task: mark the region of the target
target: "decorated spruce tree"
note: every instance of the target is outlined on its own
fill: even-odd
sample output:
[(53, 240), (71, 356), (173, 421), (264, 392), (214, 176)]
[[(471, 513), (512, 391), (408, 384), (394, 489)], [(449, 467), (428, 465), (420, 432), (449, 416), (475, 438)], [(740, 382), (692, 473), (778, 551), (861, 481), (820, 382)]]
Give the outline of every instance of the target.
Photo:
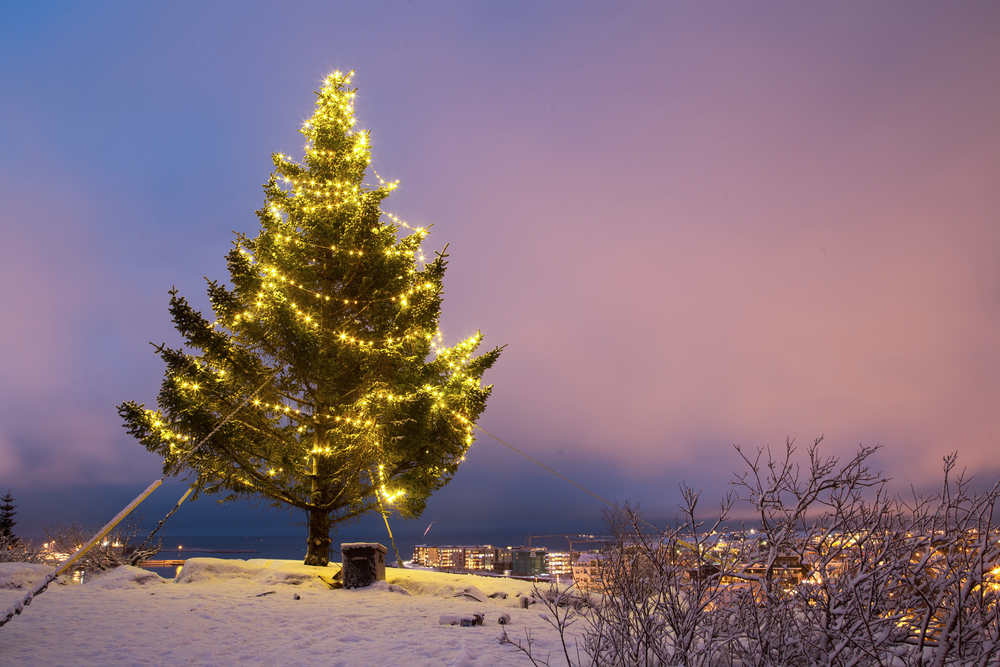
[[(413, 228), (380, 209), (396, 183), (365, 184), (370, 162), (369, 132), (356, 130), (353, 109), (356, 91), (349, 88), (351, 73), (328, 76), (318, 96), (315, 113), (301, 130), (308, 142), (301, 164), (280, 153), (273, 156), (275, 170), (265, 188), (265, 206), (257, 212), (261, 228), (255, 239), (239, 235), (227, 257), (232, 288), (211, 280), (207, 288), (215, 318), (206, 318), (172, 289), (169, 309), (186, 349), (156, 348), (167, 367), (155, 411), (130, 401), (118, 407), (128, 429), (147, 449), (164, 457), (164, 472), (188, 475), (199, 492), (222, 496), (221, 500), (258, 499), (306, 513), (308, 524), (307, 564), (326, 565), (332, 528), (368, 513), (393, 511), (406, 518), (419, 517), (430, 494), (448, 483), (474, 439), (473, 426), (484, 409), (492, 386), (482, 386), (481, 376), (499, 358), (499, 348), (477, 356), (481, 333), (450, 348), (440, 347), (439, 316), (447, 254), (442, 251), (426, 262), (420, 248), (428, 230)], [(234, 411), (235, 415), (176, 470), (174, 465)]]

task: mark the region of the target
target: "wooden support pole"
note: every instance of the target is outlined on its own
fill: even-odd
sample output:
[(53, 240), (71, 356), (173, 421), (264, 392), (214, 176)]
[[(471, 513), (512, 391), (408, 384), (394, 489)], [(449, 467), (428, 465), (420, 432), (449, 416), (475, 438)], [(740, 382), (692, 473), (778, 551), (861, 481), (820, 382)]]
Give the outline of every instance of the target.
[(89, 540), (57, 568), (54, 574), (57, 577), (65, 572), (78, 560), (83, 556), (102, 539), (136, 507), (142, 502), (157, 488), (163, 483), (163, 478), (155, 481), (148, 487), (125, 508), (109, 522)]

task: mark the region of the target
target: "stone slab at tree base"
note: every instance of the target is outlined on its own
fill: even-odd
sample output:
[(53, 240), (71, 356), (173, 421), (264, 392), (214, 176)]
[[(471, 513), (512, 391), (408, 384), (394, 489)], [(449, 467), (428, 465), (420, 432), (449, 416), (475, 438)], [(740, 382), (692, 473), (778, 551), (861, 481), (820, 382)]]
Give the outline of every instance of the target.
[(343, 562), (342, 577), (344, 588), (349, 589), (367, 587), (380, 580), (385, 580), (385, 556), (388, 548), (378, 543), (342, 543), (341, 548)]

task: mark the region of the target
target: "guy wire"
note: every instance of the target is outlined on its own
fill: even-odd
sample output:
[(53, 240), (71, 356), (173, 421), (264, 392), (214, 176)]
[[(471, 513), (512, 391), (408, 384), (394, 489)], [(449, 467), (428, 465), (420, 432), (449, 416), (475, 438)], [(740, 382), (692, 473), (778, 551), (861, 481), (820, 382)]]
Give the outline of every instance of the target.
[[(477, 424), (473, 424), (475, 428), (544, 469), (578, 488), (616, 510), (620, 509), (617, 504), (611, 502), (545, 465), (486, 430)], [(636, 517), (637, 520), (656, 531), (659, 532), (659, 528), (640, 517)], [(686, 546), (690, 546), (683, 542)]]
[(551, 473), (555, 475), (601, 501), (607, 505), (618, 509), (617, 505), (607, 500), (579, 484), (541, 463), (525, 453), (519, 450), (503, 440), (482, 428), (477, 424), (473, 424), (476, 428), (527, 459)]

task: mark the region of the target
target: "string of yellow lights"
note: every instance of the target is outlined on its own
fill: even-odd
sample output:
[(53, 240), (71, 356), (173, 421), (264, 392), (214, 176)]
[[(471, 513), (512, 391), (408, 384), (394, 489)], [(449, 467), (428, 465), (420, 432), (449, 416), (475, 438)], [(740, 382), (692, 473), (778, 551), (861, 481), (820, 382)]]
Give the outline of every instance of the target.
[[(433, 342), (434, 338), (441, 339), (443, 335), (439, 329), (433, 334), (427, 334), (427, 338), (432, 341), (432, 350), (439, 355), (450, 355), (465, 351), (459, 358), (448, 361), (448, 368), (453, 370), (453, 379), (462, 379), (462, 370), (472, 357), (472, 352), (482, 336), (478, 333), (460, 342), (452, 348), (442, 348)], [(380, 392), (375, 397), (393, 402), (412, 400), (420, 391), (405, 395), (395, 395), (390, 392)], [(192, 358), (192, 364), (200, 370), (224, 377), (226, 373), (225, 369), (211, 367), (206, 363)], [(274, 409), (290, 413), (301, 414), (301, 410), (284, 405), (273, 404)], [(197, 392), (201, 386), (196, 382), (180, 381), (181, 388), (190, 388)], [(444, 395), (442, 391), (435, 392), (431, 386), (427, 385), (421, 389), (440, 399)], [(343, 341), (357, 344), (365, 342), (352, 339), (344, 334), (337, 334)], [(422, 338), (423, 336), (414, 335), (406, 338)], [(254, 405), (261, 405), (261, 401), (255, 400)]]
[[(328, 246), (316, 244), (286, 234), (274, 233), (274, 237), (278, 242), (311, 247), (321, 250), (342, 253), (346, 252), (350, 256), (364, 256), (364, 250), (358, 250), (339, 248), (333, 245)], [(414, 251), (401, 250), (394, 247), (386, 248), (385, 254), (388, 256), (410, 256), (414, 259), (419, 259), (423, 252), (419, 249)], [(247, 251), (241, 246), (240, 251), (246, 253)]]
[[(297, 283), (291, 278), (279, 272), (276, 268), (267, 266), (259, 266), (264, 275), (269, 275), (273, 281), (263, 283), (262, 288), (273, 289), (279, 286), (277, 281), (291, 286), (308, 293), (321, 300), (348, 305), (354, 305), (374, 303), (383, 303), (389, 301), (398, 301), (396, 296), (377, 299), (357, 300), (331, 298), (331, 295), (324, 295), (308, 288), (302, 283)], [(433, 289), (435, 284), (428, 282), (423, 282), (402, 293), (398, 299), (403, 306), (408, 305), (409, 298), (418, 293)], [(361, 257), (362, 251), (357, 251), (357, 255)]]
[[(366, 414), (360, 416), (341, 415), (304, 411), (286, 404), (272, 403), (255, 398), (250, 404), (274, 417), (297, 418), (301, 424), (305, 421), (315, 421), (325, 419), (334, 424), (342, 424), (361, 428), (368, 427), (378, 427), (380, 418), (385, 414), (380, 412), (373, 414), (367, 409), (370, 399), (366, 399), (357, 407)], [(375, 399), (389, 403), (401, 403), (415, 400), (421, 393), (433, 396), (437, 409), (446, 408), (445, 392), (428, 385), (408, 394), (394, 394), (390, 392), (380, 392), (374, 395)], [(167, 435), (166, 439), (175, 438), (182, 443), (189, 438), (166, 430), (158, 419), (152, 425)], [(179, 386), (197, 391), (203, 389), (198, 383), (181, 381)], [(468, 430), (470, 421), (449, 408), (448, 412), (459, 418)], [(449, 367), (462, 366), (472, 355), (466, 355), (458, 363), (452, 362)], [(216, 370), (199, 365), (202, 370), (224, 375), (224, 370)], [(459, 345), (465, 345), (477, 339), (473, 337)], [(307, 429), (304, 425), (297, 428), (300, 432)], [(461, 373), (456, 373), (456, 377), (461, 377)], [(150, 410), (149, 414), (157, 414)]]
[[(283, 417), (293, 414), (300, 415), (306, 419), (314, 419), (318, 417), (327, 417), (332, 423), (353, 426), (359, 428), (381, 428), (379, 417), (384, 417), (383, 413), (368, 415), (368, 419), (329, 414), (307, 413), (303, 414), (300, 409), (293, 409), (286, 405), (272, 404), (256, 399), (251, 404), (262, 410), (274, 412)], [(443, 392), (435, 392), (427, 387), (422, 390), (428, 392), (437, 399), (435, 406), (445, 414), (451, 415), (460, 422), (465, 433), (466, 446), (471, 446), (474, 441), (473, 429), (474, 425), (467, 417), (445, 405)], [(152, 424), (160, 437), (168, 441), (173, 439), (180, 443), (188, 442), (191, 438), (170, 431), (158, 418)], [(379, 394), (391, 402), (402, 402), (411, 399), (421, 392), (419, 390), (407, 396), (395, 396), (391, 394)], [(309, 455), (329, 455), (335, 452), (331, 447), (318, 447), (314, 445), (308, 452)], [(178, 445), (169, 443), (172, 452), (179, 449)], [(297, 428), (297, 432), (306, 431), (306, 426), (302, 425)], [(148, 413), (155, 415), (156, 411), (149, 410)], [(464, 453), (460, 461), (466, 460)]]
[(385, 502), (391, 503), (397, 498), (402, 497), (406, 495), (405, 491), (401, 490), (391, 493), (387, 490), (384, 471), (384, 464), (379, 464), (378, 468), (380, 485), (376, 490), (376, 492), (380, 492)]
[[(440, 331), (430, 334), (404, 334), (394, 337), (389, 337), (379, 342), (378, 347), (375, 340), (364, 340), (345, 333), (324, 328), (315, 321), (314, 315), (309, 315), (300, 310), (295, 303), (291, 303), (293, 310), (307, 325), (318, 331), (324, 331), (340, 342), (356, 346), (360, 349), (372, 352), (392, 352), (391, 346), (405, 342), (426, 339), (431, 342), (431, 353), (437, 353), (442, 349), (438, 343), (442, 336)], [(234, 316), (232, 322), (228, 324), (222, 320), (217, 320), (212, 326), (234, 327), (238, 325), (241, 320), (254, 321), (255, 315), (249, 311), (245, 311)]]
[[(272, 413), (272, 417), (296, 418), (300, 422), (321, 419), (327, 419), (331, 423), (341, 423), (352, 426), (361, 427), (376, 425), (382, 413), (374, 415), (375, 419), (354, 416), (312, 412), (303, 410), (286, 404), (271, 403), (256, 398), (251, 404), (265, 412)], [(375, 400), (386, 401), (390, 404), (412, 401), (421, 393), (428, 394), (435, 398), (437, 407), (444, 407), (445, 393), (428, 385), (408, 394), (395, 394), (391, 392), (380, 392), (374, 395)], [(198, 382), (179, 381), (179, 387), (198, 391), (202, 389)], [(201, 371), (217, 373), (220, 377), (225, 375), (225, 369), (214, 369), (194, 361)], [(449, 363), (449, 368), (463, 367), (472, 355), (467, 354), (458, 360)], [(166, 431), (168, 440), (173, 437), (183, 442), (187, 437)], [(473, 337), (457, 345), (456, 349), (477, 341), (477, 337)], [(365, 412), (370, 399), (365, 399), (358, 407)], [(452, 377), (460, 379), (462, 375), (461, 371), (456, 371)], [(158, 420), (153, 423), (156, 428), (163, 428)], [(311, 402), (303, 400), (295, 402), (302, 404)], [(306, 426), (300, 426), (299, 431), (305, 430)], [(154, 415), (156, 411), (146, 411)]]
[[(439, 343), (443, 337), (439, 329), (433, 333), (404, 333), (394, 336), (390, 336), (380, 341), (363, 339), (344, 332), (324, 328), (317, 322), (318, 316), (315, 312), (303, 310), (298, 303), (285, 296), (284, 301), (300, 319), (315, 329), (324, 331), (340, 341), (373, 351), (389, 351), (389, 346), (420, 339), (426, 339), (431, 342), (432, 352), (437, 352), (440, 348)], [(253, 321), (260, 316), (248, 310), (232, 315), (232, 322), (227, 322), (221, 318), (214, 321), (210, 326), (236, 327), (242, 320)], [(403, 294), (408, 296), (415, 292), (433, 289), (433, 283), (424, 283)], [(287, 279), (283, 284), (290, 285), (315, 296), (321, 295)], [(263, 308), (265, 295), (259, 292), (255, 306), (259, 309)], [(278, 288), (278, 283), (265, 283), (264, 288), (273, 289)], [(342, 300), (344, 305), (359, 304), (359, 301)], [(275, 280), (279, 274), (274, 270)], [(403, 306), (407, 305), (408, 301), (404, 299)], [(378, 301), (360, 302), (361, 303), (374, 303)], [(335, 303), (342, 303), (339, 299)]]
[(381, 211), (381, 213), (390, 219), (395, 224), (406, 228), (422, 236), (429, 234), (429, 227), (413, 227), (408, 224), (397, 216), (387, 211)]
[[(293, 196), (311, 195), (319, 197), (327, 197), (358, 194), (372, 191), (352, 181), (337, 181), (329, 179), (319, 182), (314, 178), (308, 180), (304, 179), (295, 179), (284, 174), (277, 180), (296, 189), (283, 191), (288, 195)], [(376, 174), (382, 186), (390, 191), (398, 187), (399, 181), (387, 182)], [(311, 155), (333, 155), (336, 151), (325, 151), (307, 147), (306, 152)], [(295, 164), (297, 168), (304, 169), (301, 165)], [(289, 161), (284, 164), (294, 164)]]

